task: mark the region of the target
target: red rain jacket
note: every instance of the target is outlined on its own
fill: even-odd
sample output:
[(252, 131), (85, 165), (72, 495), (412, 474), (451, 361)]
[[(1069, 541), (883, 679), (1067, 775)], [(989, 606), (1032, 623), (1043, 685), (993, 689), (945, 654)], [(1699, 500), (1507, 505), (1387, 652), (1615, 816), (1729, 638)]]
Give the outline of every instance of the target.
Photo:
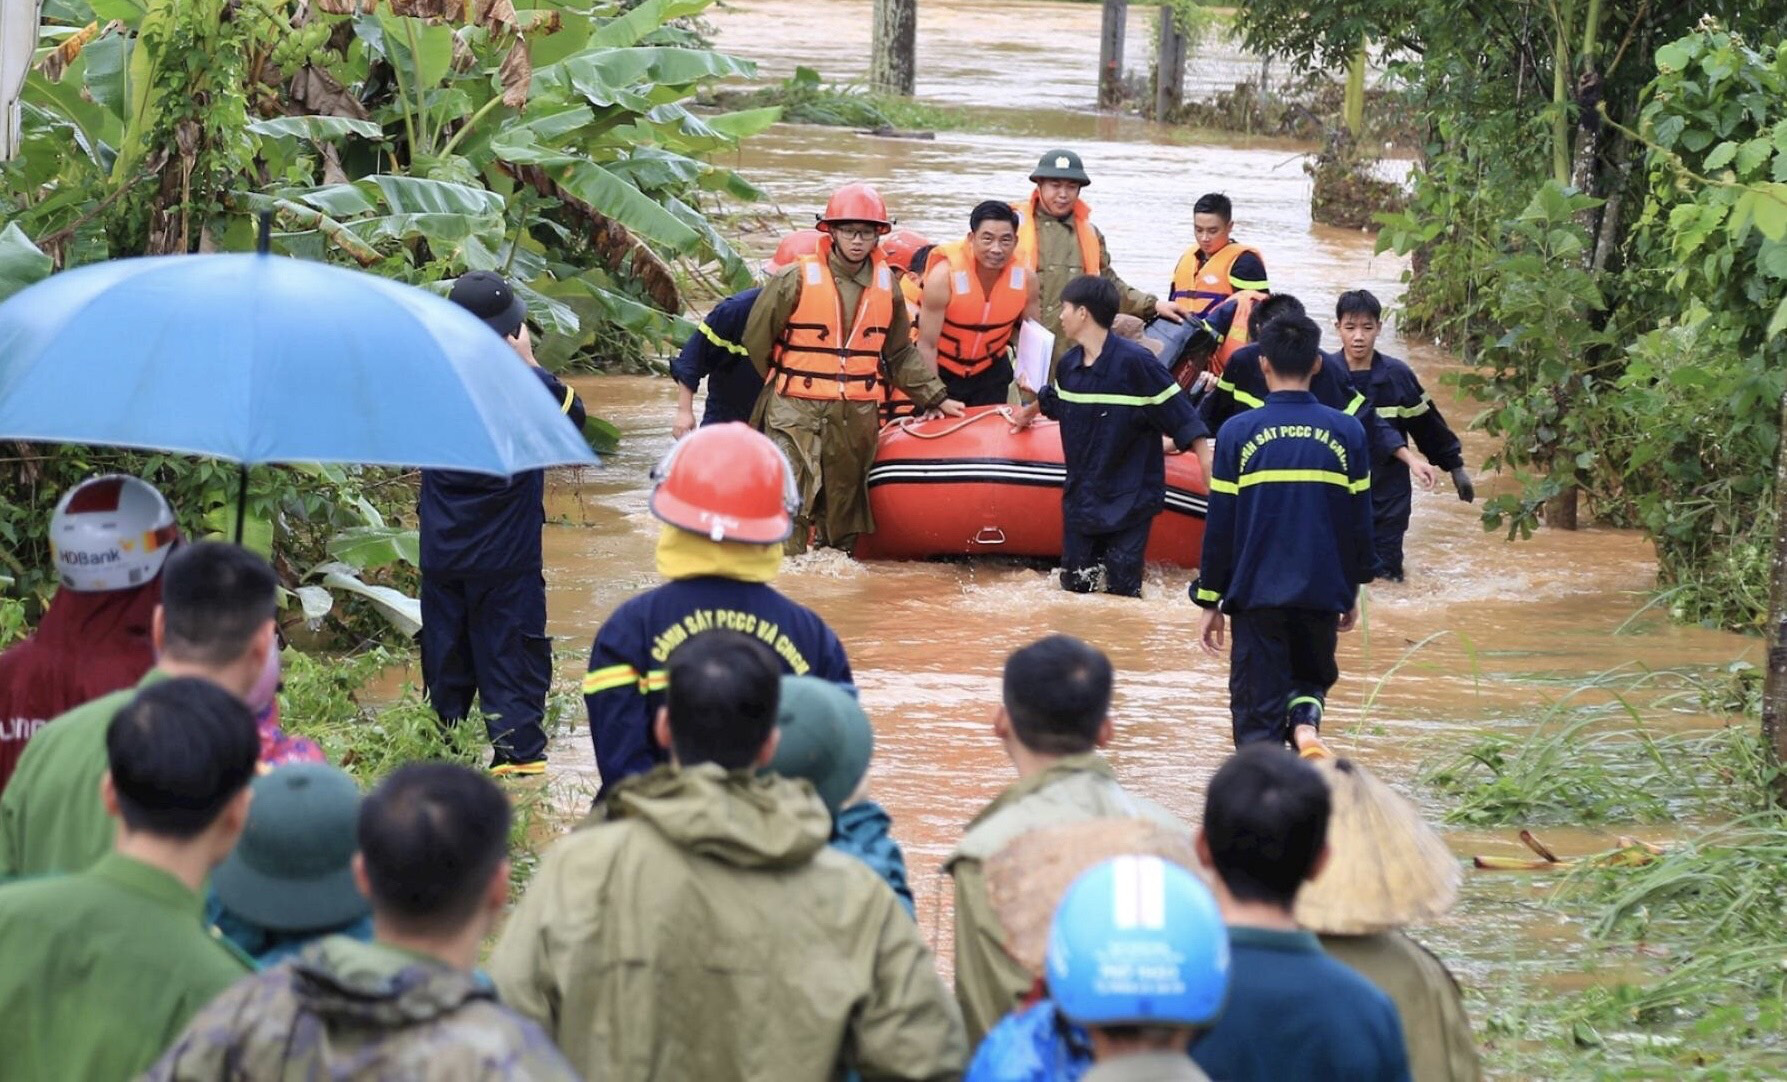
[(151, 635), (152, 616), (161, 594), (160, 576), (131, 590), (90, 593), (59, 589), (34, 635), (0, 654), (0, 791), (4, 790), (29, 739), (46, 721), (102, 695), (135, 685), (154, 663)]

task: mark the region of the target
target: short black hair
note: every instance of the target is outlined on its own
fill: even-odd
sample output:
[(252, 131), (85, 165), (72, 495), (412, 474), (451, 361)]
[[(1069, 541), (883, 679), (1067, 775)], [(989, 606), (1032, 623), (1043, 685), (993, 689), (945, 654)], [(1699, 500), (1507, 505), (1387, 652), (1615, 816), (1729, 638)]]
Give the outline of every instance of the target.
[(935, 244), (927, 244), (920, 247), (913, 252), (907, 270), (913, 273), (922, 274), (926, 271), (930, 256), (937, 249)]
[(1112, 282), (1099, 275), (1082, 275), (1071, 280), (1064, 288), (1061, 294), (1062, 302), (1085, 308), (1099, 327), (1109, 329), (1118, 313), (1120, 301), (1118, 290)]
[(1207, 790), (1202, 829), (1218, 876), (1236, 900), (1266, 902), (1289, 910), (1302, 883), (1308, 878), (1325, 844), (1331, 806), (1329, 790), (1318, 771), (1286, 749), (1274, 744), (1254, 744), (1243, 747), (1214, 774)]
[(495, 784), (474, 770), (450, 762), (409, 763), (390, 774), (362, 801), (357, 822), (357, 838), (373, 909), (379, 918), (413, 934), (458, 932), (477, 913), (491, 877), (505, 857), (512, 816), (509, 802)]
[(1114, 674), (1108, 658), (1100, 651), (1074, 636), (1053, 634), (1010, 653), (1003, 669), (1003, 704), (1020, 744), (1034, 752), (1054, 755), (1081, 754), (1095, 749), (1099, 730), (1109, 714)]
[(1306, 315), (1284, 315), (1270, 321), (1260, 330), (1259, 345), (1263, 357), (1280, 376), (1297, 379), (1308, 376), (1314, 368), (1320, 349), (1320, 331)]
[(260, 748), (258, 729), (249, 708), (234, 695), (204, 678), (182, 677), (156, 682), (142, 689), (113, 716), (106, 733), (107, 761), (122, 820), (128, 829), (166, 838), (189, 840), (208, 830), (225, 806), (253, 781)]
[(1259, 300), (1253, 305), (1248, 318), (1248, 337), (1257, 342), (1261, 330), (1268, 322), (1283, 315), (1306, 315), (1305, 307), (1296, 296), (1286, 293), (1274, 293)]
[(1342, 319), (1348, 315), (1360, 315), (1367, 316), (1375, 322), (1382, 322), (1382, 304), (1369, 290), (1359, 289), (1342, 293), (1337, 300), (1336, 309), (1336, 321)]
[(1226, 222), (1232, 222), (1232, 203), (1228, 197), (1219, 193), (1207, 193), (1198, 198), (1194, 204), (1193, 214), (1217, 214)]
[(162, 598), (165, 652), (172, 657), (204, 665), (224, 665), (242, 656), (256, 632), (277, 615), (277, 579), (265, 559), (237, 545), (220, 542), (201, 542), (179, 547), (168, 558), (163, 575)]
[(1008, 203), (996, 200), (987, 200), (976, 205), (970, 215), (970, 233), (977, 231), (980, 225), (988, 221), (998, 221), (1010, 224), (1015, 230), (1020, 224), (1019, 216)]
[(673, 751), (683, 767), (712, 761), (731, 771), (751, 766), (776, 726), (779, 704), (781, 668), (773, 652), (756, 637), (723, 628), (696, 633), (669, 654), (666, 700)]

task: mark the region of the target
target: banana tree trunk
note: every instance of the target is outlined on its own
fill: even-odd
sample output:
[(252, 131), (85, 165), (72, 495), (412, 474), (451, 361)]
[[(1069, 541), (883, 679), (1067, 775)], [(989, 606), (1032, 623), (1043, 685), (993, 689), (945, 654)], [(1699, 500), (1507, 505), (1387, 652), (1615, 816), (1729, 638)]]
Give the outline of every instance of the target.
[(10, 160), (18, 151), (22, 116), (20, 103), (23, 87), (30, 69), (39, 34), (39, 0), (0, 0), (0, 161)]

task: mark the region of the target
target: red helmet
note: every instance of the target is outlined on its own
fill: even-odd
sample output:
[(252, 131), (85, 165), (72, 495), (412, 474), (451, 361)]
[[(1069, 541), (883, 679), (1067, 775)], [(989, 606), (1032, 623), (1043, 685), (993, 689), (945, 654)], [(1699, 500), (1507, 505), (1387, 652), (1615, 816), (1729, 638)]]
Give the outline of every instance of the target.
[(845, 185), (834, 192), (828, 201), (824, 212), (817, 218), (819, 230), (828, 232), (830, 223), (863, 222), (876, 225), (883, 236), (891, 231), (893, 223), (888, 214), (885, 202), (873, 186), (860, 182)]
[(800, 501), (793, 472), (782, 451), (767, 437), (739, 421), (701, 427), (677, 442), (652, 473), (655, 484), (648, 503), (651, 511), (659, 520), (718, 542), (729, 541), (752, 544), (775, 544), (790, 536)]
[(764, 265), (764, 275), (773, 275), (794, 263), (802, 256), (816, 253), (823, 235), (818, 229), (801, 229), (784, 236), (780, 242), (773, 256)]
[(931, 242), (921, 234), (911, 229), (898, 229), (890, 233), (882, 243), (882, 249), (891, 263), (902, 269), (919, 273), (925, 268), (912, 266), (911, 261), (920, 249), (930, 246)]

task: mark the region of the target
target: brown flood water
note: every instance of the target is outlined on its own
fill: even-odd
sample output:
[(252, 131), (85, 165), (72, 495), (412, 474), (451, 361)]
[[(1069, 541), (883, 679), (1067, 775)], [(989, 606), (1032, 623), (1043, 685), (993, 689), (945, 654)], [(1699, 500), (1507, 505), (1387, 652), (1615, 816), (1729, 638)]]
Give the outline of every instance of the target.
[[(1225, 664), (1198, 651), (1185, 571), (1151, 568), (1143, 600), (1064, 595), (1045, 572), (993, 562), (859, 564), (834, 552), (794, 560), (777, 586), (822, 613), (844, 639), (878, 738), (872, 793), (889, 808), (912, 873), (922, 929), (949, 966), (948, 888), (937, 869), (967, 820), (1014, 777), (988, 726), (1002, 663), (1010, 649), (1053, 631), (1074, 633), (1106, 649), (1116, 665), (1118, 734), (1110, 755), (1126, 783), (1195, 822), (1206, 778), (1230, 751)], [(1405, 584), (1369, 588), (1367, 627), (1344, 638), (1327, 727), (1336, 746), (1423, 801), (1435, 818), (1445, 810), (1413, 784), (1422, 762), (1459, 750), (1484, 730), (1522, 730), (1577, 678), (1619, 666), (1720, 666), (1758, 651), (1738, 636), (1670, 625), (1651, 612), (1630, 633), (1615, 634), (1653, 586), (1653, 554), (1639, 535), (1600, 528), (1512, 543), (1482, 530), (1476, 512), (1447, 489), (1417, 495)], [(1160, 291), (1189, 236), (1189, 204), (1203, 190), (1224, 189), (1237, 200), (1237, 236), (1264, 249), (1274, 287), (1299, 294), (1323, 325), (1338, 292), (1363, 285), (1391, 304), (1401, 291), (1402, 260), (1373, 254), (1372, 237), (1310, 224), (1301, 149), (1282, 145), (1190, 144), (1182, 132), (1058, 111), (1056, 129), (1033, 137), (941, 134), (932, 142), (864, 138), (836, 130), (783, 126), (748, 142), (735, 165), (801, 221), (848, 178), (876, 182), (902, 221), (948, 240), (980, 198), (1023, 196), (1027, 170), (1052, 140), (1072, 141), (1095, 179), (1087, 194), (1120, 272), (1142, 287)], [(578, 383), (589, 406), (621, 427), (626, 441), (602, 468), (557, 481), (546, 542), (551, 628), (562, 650), (583, 649), (618, 602), (656, 582), (651, 549), (658, 526), (646, 510), (648, 468), (667, 449), (675, 389), (668, 379), (599, 376)], [(1547, 885), (1521, 876), (1474, 876), (1455, 912), (1426, 933), (1464, 977), (1510, 960), (1540, 981), (1565, 981), (1577, 932), (1539, 909)], [(785, 0), (752, 0), (717, 16), (720, 46), (803, 64), (825, 44), (852, 58), (866, 50), (866, 3), (802, 4), (798, 23)], [(1093, 65), (1079, 61), (1055, 84), (1038, 48), (982, 42), (983, 48), (921, 76), (920, 90), (958, 99), (1076, 104)], [(554, 774), (567, 802), (581, 808), (594, 788), (592, 755), (580, 711), (576, 729), (553, 743)], [(1398, 340), (1393, 320), (1381, 348), (1410, 358), (1456, 429), (1473, 415), (1440, 378), (1456, 362), (1443, 352)], [(1096, 34), (1097, 8), (1062, 4), (999, 4), (1000, 20), (1065, 36)], [(968, 5), (925, 4), (920, 64), (938, 60), (942, 25), (975, 12)], [(1453, 834), (1458, 852), (1521, 853), (1511, 830)], [(1557, 833), (1555, 846), (1571, 854), (1607, 847), (1609, 839), (1590, 832)], [(1662, 730), (1719, 726), (1724, 719), (1680, 713), (1654, 719)], [(1481, 436), (1464, 435), (1470, 462), (1479, 464), (1491, 450)], [(582, 667), (567, 659), (558, 684), (573, 687)]]

